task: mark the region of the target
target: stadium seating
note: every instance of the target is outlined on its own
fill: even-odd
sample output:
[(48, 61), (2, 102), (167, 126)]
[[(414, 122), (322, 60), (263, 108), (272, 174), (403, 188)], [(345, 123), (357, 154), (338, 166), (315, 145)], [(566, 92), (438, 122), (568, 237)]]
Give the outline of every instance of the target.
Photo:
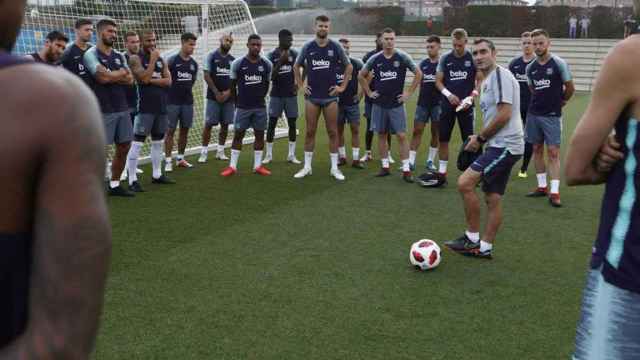
[[(590, 92), (604, 57), (610, 49), (618, 40), (578, 39), (552, 39), (551, 51), (566, 60), (574, 77), (574, 82), (578, 91)], [(520, 54), (520, 38), (491, 38), (495, 43), (498, 50), (498, 60), (500, 64), (506, 66), (513, 56)], [(406, 51), (417, 61), (425, 57), (426, 52), (424, 48), (424, 37), (408, 36), (399, 36), (396, 41), (397, 47)], [(374, 40), (372, 35), (351, 35), (347, 37), (351, 40), (351, 55), (360, 58), (373, 48)], [(277, 35), (263, 34), (263, 48), (267, 51), (277, 46)], [(304, 42), (312, 35), (296, 35), (294, 43), (295, 48), (300, 48)], [(451, 48), (451, 43), (449, 37), (441, 37), (443, 42), (443, 49), (447, 50)], [(336, 40), (339, 35), (333, 36)], [(408, 77), (407, 82), (412, 78)]]

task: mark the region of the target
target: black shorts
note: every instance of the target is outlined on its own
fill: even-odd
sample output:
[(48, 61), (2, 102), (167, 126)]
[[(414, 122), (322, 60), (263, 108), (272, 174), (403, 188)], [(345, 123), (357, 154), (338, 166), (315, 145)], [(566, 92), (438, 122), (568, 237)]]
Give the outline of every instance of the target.
[(512, 167), (520, 159), (522, 155), (512, 155), (506, 148), (488, 147), (484, 153), (479, 157), (475, 161), (470, 167), (473, 170), (482, 174), (482, 191), (486, 193), (495, 193), (504, 195), (510, 176)]
[(452, 134), (456, 118), (458, 121), (458, 125), (460, 130), (462, 141), (466, 140), (469, 136), (473, 135), (474, 129), (474, 108), (472, 107), (464, 111), (459, 112), (455, 112), (455, 108), (447, 104), (442, 104), (442, 110), (440, 118), (439, 138), (440, 142), (449, 142)]

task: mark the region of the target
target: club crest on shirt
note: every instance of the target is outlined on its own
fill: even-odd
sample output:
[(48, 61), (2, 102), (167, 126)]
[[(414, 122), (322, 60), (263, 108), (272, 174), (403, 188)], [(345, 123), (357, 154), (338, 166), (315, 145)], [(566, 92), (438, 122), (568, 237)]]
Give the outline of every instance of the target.
[(471, 61), (467, 60), (464, 65), (466, 66), (464, 67), (471, 67)]
[(289, 62), (293, 62), (293, 57), (291, 56), (289, 56), (288, 59)]
[(190, 70), (193, 71), (195, 71), (195, 67), (192, 63), (190, 66)]
[(161, 61), (157, 61), (156, 64), (157, 67), (162, 67), (162, 62)]
[(328, 55), (329, 57), (333, 57), (334, 55), (334, 51), (332, 50), (328, 50)]
[(553, 70), (552, 68), (548, 68), (546, 71), (547, 75), (551, 75), (553, 74)]
[(393, 66), (397, 68), (398, 68), (400, 64), (399, 61), (395, 60), (397, 61), (394, 61)]
[(258, 66), (258, 71), (262, 72), (263, 70), (264, 72), (264, 67), (261, 65)]

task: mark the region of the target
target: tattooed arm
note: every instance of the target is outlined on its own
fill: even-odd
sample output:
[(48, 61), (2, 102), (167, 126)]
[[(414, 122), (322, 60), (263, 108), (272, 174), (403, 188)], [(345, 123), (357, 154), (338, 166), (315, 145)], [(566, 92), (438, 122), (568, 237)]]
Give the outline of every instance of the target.
[[(66, 75), (55, 74), (41, 79), (47, 86), (37, 85), (59, 95), (54, 99), (36, 96), (50, 115), (34, 114), (32, 131), (37, 132), (40, 143), (33, 143), (38, 148), (38, 176), (34, 181), (33, 254), (28, 313), (29, 321), (23, 334), (5, 349), (0, 350), (0, 360), (88, 359), (93, 348), (103, 301), (103, 296), (111, 250), (111, 233), (103, 191), (102, 178), (105, 160), (102, 122), (95, 97), (76, 79)], [(67, 181), (74, 178), (74, 185), (70, 186)], [(58, 129), (55, 134), (51, 134), (52, 129)], [(43, 90), (33, 89), (36, 94)]]

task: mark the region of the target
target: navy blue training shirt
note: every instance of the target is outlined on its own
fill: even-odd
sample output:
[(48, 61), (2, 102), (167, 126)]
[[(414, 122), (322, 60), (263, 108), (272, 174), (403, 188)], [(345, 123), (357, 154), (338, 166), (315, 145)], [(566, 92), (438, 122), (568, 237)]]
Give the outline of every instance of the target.
[(373, 89), (379, 93), (379, 98), (372, 99), (373, 103), (385, 108), (393, 108), (402, 105), (398, 100), (398, 96), (402, 94), (404, 89), (406, 74), (407, 70), (415, 72), (417, 68), (410, 55), (403, 51), (396, 49), (390, 58), (385, 57), (384, 52), (380, 52), (370, 58), (364, 66), (364, 69), (374, 73), (374, 77), (372, 81), (373, 85)]
[(257, 62), (251, 62), (246, 56), (236, 59), (231, 65), (231, 79), (237, 80), (237, 94), (236, 107), (242, 109), (248, 109), (265, 108), (265, 98), (269, 89), (270, 79), (272, 69), (272, 65), (270, 61), (264, 57), (260, 56)]
[(531, 62), (526, 68), (526, 72), (529, 84), (533, 89), (529, 110), (530, 114), (541, 116), (549, 116), (560, 117), (562, 113), (562, 105), (564, 93), (564, 83), (572, 80), (568, 66), (565, 61), (552, 54), (550, 58), (545, 64), (541, 64), (538, 59)]
[(197, 79), (198, 65), (196, 61), (191, 57), (187, 60), (183, 59), (180, 54), (176, 54), (168, 59), (167, 63), (172, 77), (172, 84), (169, 90), (169, 104), (176, 105), (193, 105), (193, 87)]
[(337, 85), (337, 81), (335, 71), (339, 61), (345, 64), (349, 62), (349, 60), (341, 45), (330, 38), (325, 46), (320, 46), (315, 39), (309, 41), (303, 46), (297, 59), (295, 64), (304, 66), (306, 70), (307, 83), (311, 90), (310, 98), (319, 99), (329, 99), (333, 97), (329, 95), (331, 89)]
[[(108, 113), (123, 112), (128, 110), (128, 104), (126, 94), (127, 85), (113, 84), (101, 84), (94, 80), (94, 85), (93, 90), (99, 102), (102, 113)], [(92, 76), (95, 78), (97, 71), (99, 65), (103, 66), (107, 71), (116, 71), (124, 68), (128, 69), (128, 65), (124, 55), (113, 49), (109, 55), (103, 53), (95, 46), (86, 51), (83, 57), (83, 61), (85, 66)]]
[(271, 96), (274, 97), (293, 97), (297, 96), (295, 89), (295, 79), (293, 70), (293, 66), (299, 54), (297, 50), (293, 49), (289, 49), (289, 54), (287, 60), (277, 69), (275, 68), (277, 63), (281, 56), (281, 52), (280, 48), (276, 48), (267, 54), (267, 58), (273, 65), (274, 69), (277, 73), (276, 77), (272, 83)]

